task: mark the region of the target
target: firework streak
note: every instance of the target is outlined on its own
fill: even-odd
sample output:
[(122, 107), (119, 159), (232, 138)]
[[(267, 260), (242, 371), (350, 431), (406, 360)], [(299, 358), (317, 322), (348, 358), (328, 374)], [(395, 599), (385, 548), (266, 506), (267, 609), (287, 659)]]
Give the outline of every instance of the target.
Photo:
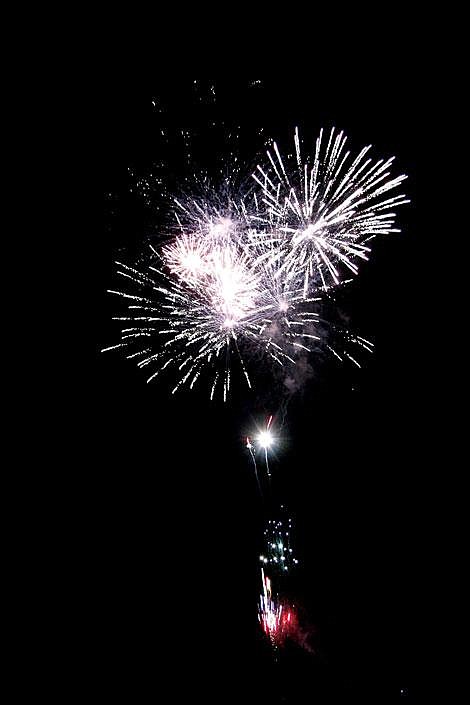
[(262, 628), (265, 633), (269, 638), (273, 647), (281, 645), (287, 636), (293, 631), (296, 621), (295, 611), (285, 602), (280, 602), (272, 597), (271, 581), (269, 577), (265, 575), (263, 568), (261, 568), (263, 591), (260, 597), (258, 617)]

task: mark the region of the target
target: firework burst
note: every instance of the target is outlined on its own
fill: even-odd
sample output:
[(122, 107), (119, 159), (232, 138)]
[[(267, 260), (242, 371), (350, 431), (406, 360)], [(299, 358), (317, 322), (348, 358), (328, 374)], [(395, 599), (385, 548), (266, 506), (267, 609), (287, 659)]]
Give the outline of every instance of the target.
[(273, 153), (267, 152), (269, 164), (264, 168), (259, 165), (253, 177), (261, 189), (261, 200), (266, 213), (255, 216), (258, 223), (271, 230), (282, 260), (280, 271), (287, 272), (287, 282), (303, 279), (304, 296), (312, 288), (339, 284), (343, 271), (358, 273), (356, 259), (367, 259), (370, 248), (367, 243), (377, 235), (400, 231), (394, 227), (395, 217), (394, 208), (409, 201), (401, 194), (389, 196), (389, 192), (397, 188), (407, 176), (392, 177), (390, 169), (395, 158), (373, 161), (368, 155), (371, 145), (363, 148), (355, 158), (345, 148), (347, 139), (343, 132), (336, 133), (333, 127), (326, 139), (321, 129), (312, 159), (302, 159), (299, 135), (297, 127), (295, 133), (296, 166), (287, 170), (277, 145), (273, 142)]
[(252, 384), (244, 358), (254, 356), (265, 356), (280, 366), (294, 365), (299, 351), (311, 351), (311, 342), (321, 340), (315, 330), (319, 320), (319, 312), (314, 308), (319, 302), (319, 298), (304, 299), (301, 292), (285, 285), (270, 269), (268, 259), (264, 259), (241, 238), (245, 226), (224, 218), (221, 222), (212, 222), (204, 236), (184, 232), (163, 248), (161, 253), (151, 245), (149, 261), (145, 271), (117, 262), (117, 274), (127, 285), (109, 293), (120, 296), (127, 308), (122, 315), (113, 318), (122, 325), (120, 343), (104, 350), (121, 349), (142, 368), (152, 369), (148, 382), (158, 376), (161, 371), (173, 366), (180, 375), (173, 393), (186, 383), (191, 389), (205, 367), (213, 370), (210, 395), (212, 399), (218, 385), (222, 386), (224, 400), (230, 390), (232, 361), (238, 360), (248, 386)]
[(114, 318), (121, 323), (121, 341), (103, 350), (121, 350), (141, 368), (149, 370), (148, 382), (156, 378), (163, 370), (173, 367), (178, 378), (173, 393), (184, 386), (193, 387), (205, 368), (211, 371), (210, 398), (222, 387), (224, 401), (230, 391), (232, 363), (238, 361), (248, 386), (252, 386), (248, 368), (249, 358), (266, 358), (281, 367), (295, 366), (301, 357), (323, 348), (343, 362), (346, 358), (361, 367), (351, 347), (372, 351), (372, 343), (345, 330), (339, 331), (340, 347), (326, 341), (325, 328), (328, 323), (321, 318), (321, 304), (328, 291), (344, 282), (343, 269), (357, 273), (356, 259), (367, 258), (369, 240), (379, 234), (395, 232), (393, 208), (407, 201), (402, 194), (388, 197), (388, 192), (397, 187), (406, 176), (390, 177), (391, 160), (373, 162), (367, 156), (368, 146), (353, 159), (345, 148), (346, 136), (333, 130), (325, 141), (321, 131), (312, 162), (302, 160), (298, 130), (295, 134), (297, 165), (288, 171), (275, 142), (266, 170), (259, 166), (254, 177), (261, 191), (236, 191), (230, 182), (218, 194), (207, 181), (197, 181), (198, 196), (174, 199), (175, 228), (166, 230), (162, 247), (151, 247), (145, 271), (117, 262), (117, 273), (128, 285), (112, 291), (128, 305), (125, 313)]

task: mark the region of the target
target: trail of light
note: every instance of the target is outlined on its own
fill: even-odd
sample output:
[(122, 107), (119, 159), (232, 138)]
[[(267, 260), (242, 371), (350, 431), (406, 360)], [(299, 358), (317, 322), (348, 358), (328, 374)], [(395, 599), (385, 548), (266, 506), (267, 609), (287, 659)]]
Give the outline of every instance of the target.
[(246, 442), (246, 446), (250, 453), (253, 462), (255, 475), (260, 494), (263, 499), (263, 494), (258, 474), (256, 460), (253, 448), (253, 445), (252, 445), (249, 437), (247, 437)]

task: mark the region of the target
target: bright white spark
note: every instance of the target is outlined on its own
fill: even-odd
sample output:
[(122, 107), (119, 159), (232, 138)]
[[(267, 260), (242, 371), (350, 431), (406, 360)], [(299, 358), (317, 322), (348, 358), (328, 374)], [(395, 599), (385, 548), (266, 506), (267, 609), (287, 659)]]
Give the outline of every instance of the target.
[(261, 447), (265, 449), (269, 448), (273, 443), (274, 440), (272, 434), (268, 431), (261, 431), (258, 436), (257, 439)]

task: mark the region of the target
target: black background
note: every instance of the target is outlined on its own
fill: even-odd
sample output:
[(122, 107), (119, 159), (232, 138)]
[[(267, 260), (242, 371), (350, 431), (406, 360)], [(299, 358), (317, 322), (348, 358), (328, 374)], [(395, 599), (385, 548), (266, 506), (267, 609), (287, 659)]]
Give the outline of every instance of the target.
[[(419, 226), (417, 145), (421, 95), (412, 75), (384, 91), (373, 78), (360, 84), (345, 80), (328, 88), (310, 85), (304, 77), (265, 80), (256, 88), (245, 78), (199, 82), (203, 96), (215, 85), (216, 103), (196, 97), (189, 78), (158, 79), (145, 91), (105, 90), (89, 112), (96, 126), (97, 202), (105, 205), (90, 232), (93, 266), (89, 281), (93, 313), (87, 326), (88, 353), (82, 371), (84, 404), (78, 410), (85, 463), (77, 480), (77, 490), (83, 498), (77, 534), (84, 553), (83, 596), (89, 623), (85, 664), (95, 676), (99, 694), (140, 702), (146, 696), (166, 702), (344, 703), (420, 702), (424, 686), (423, 664), (429, 615), (425, 604), (432, 572), (436, 519), (427, 502), (428, 468), (432, 447), (426, 431), (432, 366), (425, 352), (430, 320), (425, 288), (429, 270), (423, 263), (422, 250), (430, 235)], [(105, 289), (113, 288), (112, 261), (118, 254), (131, 260), (161, 218), (133, 189), (137, 175), (146, 174), (162, 156), (162, 144), (155, 136), (162, 125), (199, 128), (201, 150), (209, 164), (221, 146), (206, 128), (211, 118), (242, 127), (247, 155), (258, 143), (246, 136), (260, 127), (288, 151), (297, 124), (309, 144), (322, 126), (344, 129), (355, 149), (372, 142), (377, 156), (397, 155), (395, 171), (409, 174), (404, 188), (413, 202), (399, 210), (400, 233), (374, 240), (373, 253), (342, 302), (352, 328), (373, 339), (377, 348), (360, 372), (325, 363), (288, 406), (273, 464), (274, 496), (288, 506), (295, 522), (294, 544), (300, 559), (299, 569), (286, 589), (302, 614), (314, 652), (290, 644), (275, 661), (256, 620), (260, 584), (258, 561), (263, 514), (243, 436), (281, 407), (280, 393), (265, 383), (253, 393), (236, 386), (231, 402), (209, 401), (207, 389), (171, 396), (168, 380), (147, 386), (145, 374), (118, 355), (98, 351), (118, 341), (109, 320), (116, 308)], [(175, 154), (174, 183), (182, 171)], [(162, 114), (152, 105), (156, 98), (166, 107)]]

